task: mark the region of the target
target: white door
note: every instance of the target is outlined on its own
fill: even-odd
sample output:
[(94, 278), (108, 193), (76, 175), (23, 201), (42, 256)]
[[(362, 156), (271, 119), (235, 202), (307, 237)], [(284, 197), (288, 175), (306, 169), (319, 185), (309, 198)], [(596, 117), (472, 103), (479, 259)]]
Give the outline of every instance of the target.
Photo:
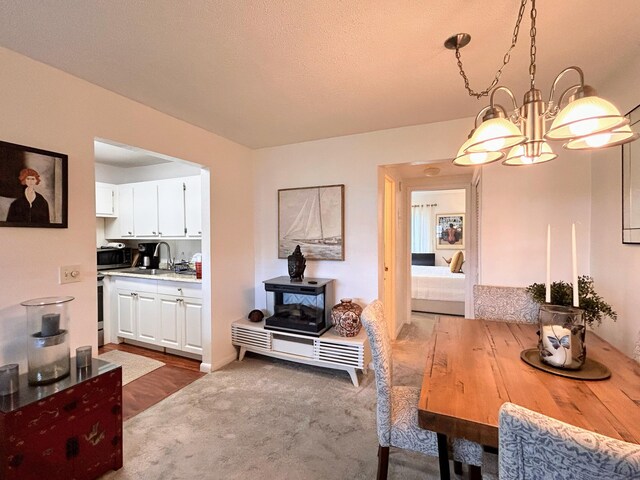
[(194, 177), (187, 177), (184, 179), (185, 189), (185, 217), (187, 237), (191, 237), (200, 238), (202, 235), (202, 211), (201, 204), (202, 200), (201, 195), (201, 179), (198, 175)]
[(174, 296), (163, 295), (159, 297), (160, 321), (160, 330), (159, 343), (166, 347), (172, 348), (177, 350), (181, 348), (182, 338), (182, 299)]
[(125, 290), (117, 290), (117, 328), (118, 332), (117, 335), (124, 338), (134, 339), (136, 335), (135, 326), (134, 296), (131, 291)]
[(182, 304), (184, 316), (184, 328), (183, 345), (182, 350), (188, 352), (198, 354), (202, 354), (202, 302), (200, 299), (190, 298), (184, 298)]
[(134, 296), (136, 297), (135, 304), (137, 323), (137, 331), (136, 340), (157, 344), (159, 333), (159, 317), (158, 300), (155, 294), (140, 292), (135, 292)]
[(390, 336), (393, 340), (396, 336), (395, 277), (395, 232), (396, 228), (395, 217), (395, 183), (393, 179), (385, 175), (384, 183), (383, 212), (383, 240), (384, 244), (383, 287), (384, 292), (383, 295), (384, 313)]
[(134, 215), (135, 237), (158, 237), (158, 191), (156, 182), (142, 182), (134, 185)]
[(170, 179), (157, 182), (158, 192), (158, 234), (162, 237), (185, 237), (185, 197), (184, 184), (182, 179)]

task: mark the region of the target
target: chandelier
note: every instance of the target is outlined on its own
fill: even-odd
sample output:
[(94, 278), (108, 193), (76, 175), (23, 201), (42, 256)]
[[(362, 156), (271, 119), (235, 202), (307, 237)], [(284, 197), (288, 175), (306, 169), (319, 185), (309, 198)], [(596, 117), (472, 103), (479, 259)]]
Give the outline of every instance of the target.
[[(522, 106), (518, 106), (514, 95), (510, 89), (504, 86), (496, 86), (504, 68), (510, 62), (510, 55), (517, 42), (519, 30), (526, 8), (527, 0), (522, 0), (512, 38), (511, 46), (503, 57), (503, 63), (497, 72), (490, 86), (480, 92), (472, 90), (462, 64), (460, 50), (470, 42), (470, 35), (462, 33), (450, 37), (445, 43), (445, 47), (455, 51), (458, 67), (469, 95), (478, 98), (489, 95), (489, 104), (476, 115), (474, 128), (458, 151), (453, 163), (459, 166), (476, 166), (502, 160), (504, 165), (519, 166), (547, 162), (557, 157), (547, 141), (565, 141), (563, 147), (570, 150), (589, 150), (620, 145), (636, 140), (639, 135), (630, 129), (628, 119), (621, 115), (614, 105), (598, 96), (594, 88), (585, 84), (583, 71), (577, 65), (566, 68), (557, 75), (552, 85), (548, 101), (544, 101), (540, 90), (536, 88), (536, 20), (537, 12), (535, 0), (531, 0), (530, 21), (530, 62), (529, 67), (530, 89), (525, 93)], [(556, 89), (560, 79), (571, 73), (577, 74), (580, 82), (571, 86), (556, 98)], [(495, 95), (503, 91), (511, 100), (513, 108), (510, 113), (502, 106), (495, 102)], [(552, 123), (547, 130), (547, 122)]]

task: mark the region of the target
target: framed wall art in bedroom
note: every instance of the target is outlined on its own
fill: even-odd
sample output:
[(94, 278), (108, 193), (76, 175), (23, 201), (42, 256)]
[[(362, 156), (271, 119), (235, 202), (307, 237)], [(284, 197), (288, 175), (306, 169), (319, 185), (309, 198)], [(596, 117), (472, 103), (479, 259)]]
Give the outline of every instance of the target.
[(0, 141), (0, 227), (67, 228), (67, 155)]
[(294, 250), (296, 245), (300, 245), (302, 253), (308, 260), (344, 260), (344, 185), (322, 186), (285, 189), (278, 190), (278, 258), (287, 258)]
[(461, 250), (465, 248), (464, 233), (464, 214), (458, 213), (454, 214), (436, 214), (436, 249), (450, 249)]

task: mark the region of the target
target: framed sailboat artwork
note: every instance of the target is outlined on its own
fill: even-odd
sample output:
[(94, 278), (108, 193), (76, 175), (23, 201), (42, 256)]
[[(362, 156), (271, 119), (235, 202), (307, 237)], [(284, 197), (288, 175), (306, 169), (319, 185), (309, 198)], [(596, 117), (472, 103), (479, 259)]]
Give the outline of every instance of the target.
[(307, 260), (344, 260), (344, 185), (322, 186), (285, 189), (278, 190), (278, 258), (287, 258), (294, 250), (296, 246), (300, 245), (301, 251)]

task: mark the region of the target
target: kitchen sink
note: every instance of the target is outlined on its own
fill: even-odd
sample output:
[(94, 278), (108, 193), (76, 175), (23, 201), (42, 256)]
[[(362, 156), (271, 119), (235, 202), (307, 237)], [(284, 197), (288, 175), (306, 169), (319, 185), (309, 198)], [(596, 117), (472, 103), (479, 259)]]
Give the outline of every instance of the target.
[(120, 269), (119, 272), (124, 273), (132, 273), (144, 275), (159, 275), (173, 273), (173, 271), (168, 269), (152, 269), (130, 268), (125, 269)]

